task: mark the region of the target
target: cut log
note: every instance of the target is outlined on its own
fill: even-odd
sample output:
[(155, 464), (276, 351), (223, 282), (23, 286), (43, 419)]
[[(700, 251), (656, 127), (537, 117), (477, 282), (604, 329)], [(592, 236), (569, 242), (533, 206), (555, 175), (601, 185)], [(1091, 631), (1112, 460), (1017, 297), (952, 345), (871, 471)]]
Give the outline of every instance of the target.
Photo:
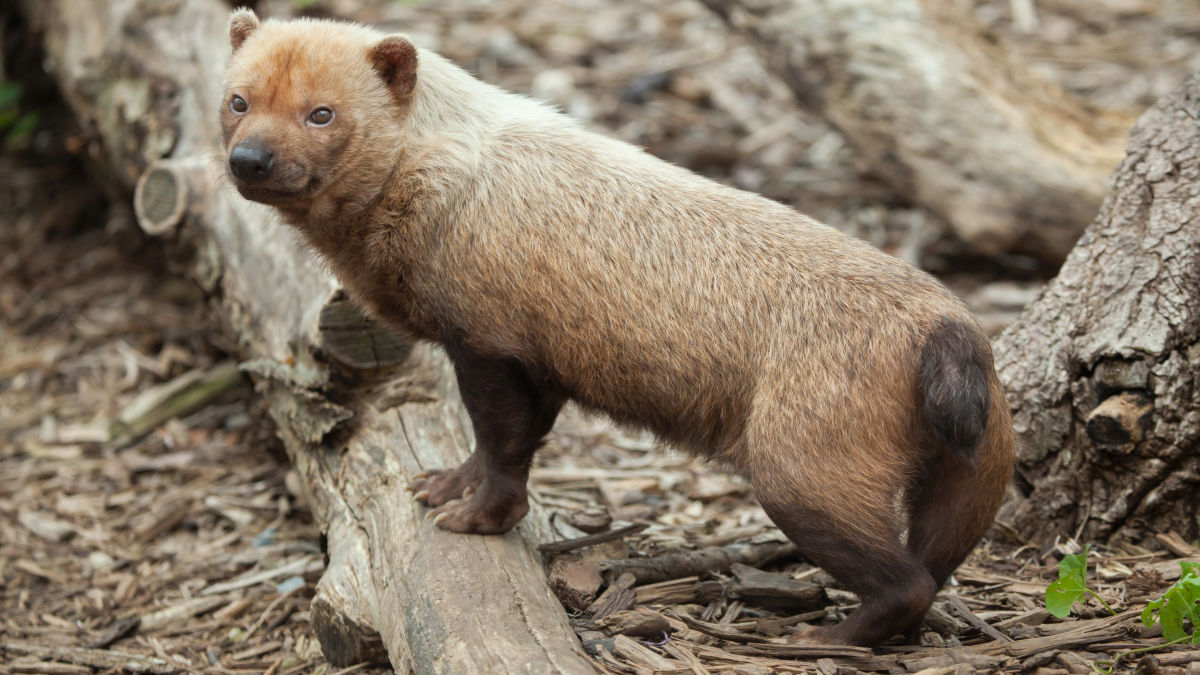
[(1200, 100), (1200, 83), (1195, 78), (1148, 110), (1131, 132), (1130, 152), (1118, 169), (1100, 213), (1062, 267), (1060, 274), (1000, 338), (996, 350), (997, 367), (1007, 388), (1018, 435), (1020, 499), (1007, 503), (1000, 516), (1029, 538), (1042, 541), (1078, 533), (1082, 541), (1129, 540), (1153, 544), (1156, 533), (1176, 531), (1189, 541), (1200, 535), (1196, 514), (1200, 508), (1200, 395), (1196, 364), (1200, 358), (1200, 198), (1195, 187), (1200, 181), (1200, 128), (1195, 101)]
[(1060, 263), (1099, 208), (1111, 170), (1120, 160), (1131, 118), (1122, 113), (1098, 110), (1037, 77), (980, 31), (960, 3), (924, 0), (702, 0), (757, 47), (767, 63), (787, 83), (801, 104), (836, 127), (859, 154), (861, 166), (946, 220), (956, 234), (980, 253), (1022, 252), (1052, 264)]
[(255, 379), (310, 498), (308, 502), (328, 539), (328, 564), (313, 599), (312, 624), (328, 660), (337, 667), (387, 657), (398, 672), (594, 672), (547, 585), (536, 543), (549, 539), (546, 520), (536, 505), (519, 528), (502, 537), (461, 536), (433, 528), (404, 489), (410, 474), (464, 460), (471, 443), (470, 424), (457, 398), (450, 369), (443, 355), (382, 330), (341, 299), (329, 274), (266, 209), (246, 202), (226, 185), (215, 139), (224, 60), (228, 57), (227, 6), (217, 0), (159, 3), (112, 0), (25, 0), (21, 6), (32, 27), (41, 34), (51, 73), (89, 136), (88, 151), (109, 183), (136, 194), (135, 210), (143, 230), (159, 238), (209, 294), (241, 351), (241, 369)]

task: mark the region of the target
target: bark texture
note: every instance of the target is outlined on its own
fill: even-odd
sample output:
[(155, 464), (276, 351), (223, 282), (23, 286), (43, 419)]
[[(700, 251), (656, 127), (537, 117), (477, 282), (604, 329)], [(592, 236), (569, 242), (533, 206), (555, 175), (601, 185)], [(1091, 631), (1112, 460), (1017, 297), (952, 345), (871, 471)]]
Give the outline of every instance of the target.
[(1145, 540), (1174, 529), (1190, 541), (1199, 534), (1197, 517), (1200, 512), (1200, 380), (1200, 217), (1200, 80), (1193, 79), (1144, 114), (1131, 133), (1128, 154), (1112, 179), (1111, 189), (1099, 213), (1048, 288), (999, 339), (996, 364), (1007, 387), (1020, 440), (1018, 482), (1023, 498), (1008, 503), (1000, 517), (1038, 541), (1079, 532), (1083, 541)]
[(266, 209), (242, 200), (225, 182), (215, 126), (227, 53), (227, 6), (215, 0), (136, 2), (128, 0), (24, 0), (22, 7), (32, 26), (41, 33), (50, 69), (90, 137), (87, 150), (118, 196), (136, 190), (135, 211), (144, 230), (161, 238), (187, 270), (208, 291), (243, 353), (242, 368), (257, 381), (328, 540), (329, 563), (313, 601), (312, 621), (327, 658), (338, 667), (386, 655), (399, 672), (594, 672), (548, 587), (535, 544), (547, 537), (545, 519), (536, 505), (520, 527), (503, 537), (460, 536), (433, 528), (405, 491), (409, 474), (456, 463), (466, 457), (471, 441), (470, 423), (458, 400), (449, 366), (438, 352), (401, 340), (361, 316), (338, 295), (334, 280)]
[(802, 104), (834, 125), (859, 152), (863, 169), (888, 181), (900, 195), (912, 198), (947, 221), (955, 233), (980, 253), (1022, 252), (1053, 264), (1061, 262), (1099, 207), (1111, 169), (1119, 162), (1131, 117), (1095, 109), (1041, 79), (1009, 57), (994, 39), (973, 28), (974, 18), (947, 0), (702, 0), (756, 45), (770, 67), (784, 79)]

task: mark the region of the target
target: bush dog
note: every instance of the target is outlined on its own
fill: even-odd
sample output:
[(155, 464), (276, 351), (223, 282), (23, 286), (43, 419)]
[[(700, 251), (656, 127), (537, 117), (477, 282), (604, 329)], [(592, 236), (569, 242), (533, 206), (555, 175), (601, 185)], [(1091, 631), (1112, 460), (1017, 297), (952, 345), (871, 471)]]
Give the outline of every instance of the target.
[(491, 86), (405, 38), (350, 24), (317, 20), (261, 23), (252, 10), (234, 11), (229, 31), (233, 49), (220, 118), (231, 180), (243, 197), (273, 206), (329, 264), (348, 292), (383, 321), (418, 338), (439, 343), (450, 357), (477, 438), (474, 454), (457, 469), (424, 473), (410, 486), (444, 529), (467, 533), (504, 533), (527, 513), (527, 478), (533, 454), (567, 399), (655, 433), (666, 442), (743, 473), (770, 519), (811, 559), (861, 597), (861, 606), (842, 624), (808, 631), (811, 641), (871, 645), (917, 627), (937, 591), (991, 523), (1011, 475), (1013, 444), (1009, 414), (987, 340), (966, 308), (932, 277), (868, 245), (765, 198), (723, 186), (584, 128), (549, 107)]

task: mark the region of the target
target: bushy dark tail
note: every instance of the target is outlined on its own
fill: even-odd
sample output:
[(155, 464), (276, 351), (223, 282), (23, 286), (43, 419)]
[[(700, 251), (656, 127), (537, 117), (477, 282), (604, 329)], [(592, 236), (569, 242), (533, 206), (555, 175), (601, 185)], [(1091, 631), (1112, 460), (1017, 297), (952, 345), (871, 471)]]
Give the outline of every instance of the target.
[(993, 366), (989, 347), (979, 329), (969, 324), (944, 317), (928, 336), (921, 355), (919, 377), (924, 399), (924, 416), (934, 437), (968, 464), (974, 465), (976, 452), (988, 422), (991, 393), (988, 376)]
[(920, 377), (928, 441), (933, 445), (919, 474), (915, 476), (905, 497), (909, 508), (908, 547), (929, 572), (938, 586), (942, 585), (991, 524), (1013, 475), (1013, 435), (1009, 411), (1002, 387), (994, 373), (991, 352), (987, 339), (973, 324), (945, 318), (930, 332), (921, 354)]

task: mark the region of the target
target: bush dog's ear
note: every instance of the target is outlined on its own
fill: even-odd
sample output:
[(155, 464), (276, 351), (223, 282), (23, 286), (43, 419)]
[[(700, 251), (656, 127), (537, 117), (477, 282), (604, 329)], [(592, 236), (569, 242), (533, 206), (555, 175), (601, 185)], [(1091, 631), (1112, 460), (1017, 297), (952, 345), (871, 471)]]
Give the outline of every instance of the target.
[(244, 7), (236, 10), (230, 15), (229, 30), (230, 43), (235, 53), (249, 36), (261, 27), (261, 22), (253, 10)]
[(415, 87), (417, 75), (417, 49), (407, 38), (394, 34), (383, 39), (369, 50), (368, 57), (372, 65), (397, 98), (402, 100), (410, 95)]

